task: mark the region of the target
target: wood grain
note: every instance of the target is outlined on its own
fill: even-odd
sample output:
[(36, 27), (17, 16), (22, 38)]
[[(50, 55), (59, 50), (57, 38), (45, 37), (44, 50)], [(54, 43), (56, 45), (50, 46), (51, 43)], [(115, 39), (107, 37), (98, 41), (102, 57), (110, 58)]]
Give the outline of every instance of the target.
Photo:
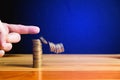
[(79, 54), (80, 55), (74, 54), (76, 55), (64, 54), (57, 54), (59, 55), (53, 54), (44, 54), (43, 57), (43, 65), (40, 69), (32, 68), (32, 55), (30, 54), (13, 54), (11, 55), (5, 55), (4, 57), (0, 58), (0, 80), (120, 80), (120, 55), (118, 54), (105, 55), (101, 54), (97, 55), (93, 54), (89, 55), (85, 55)]

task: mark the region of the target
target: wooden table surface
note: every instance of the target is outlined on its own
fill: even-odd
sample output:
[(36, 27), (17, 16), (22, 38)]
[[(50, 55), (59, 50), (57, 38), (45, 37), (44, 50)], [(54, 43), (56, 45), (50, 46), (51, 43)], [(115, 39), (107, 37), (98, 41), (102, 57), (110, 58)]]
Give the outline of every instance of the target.
[(59, 55), (53, 54), (44, 54), (43, 57), (43, 63), (42, 67), (38, 69), (36, 68), (32, 68), (32, 55), (30, 54), (8, 54), (4, 57), (1, 57), (0, 60), (0, 80), (120, 80), (120, 55), (118, 54), (105, 55), (101, 54), (97, 55), (93, 54), (89, 55), (75, 54), (57, 54)]

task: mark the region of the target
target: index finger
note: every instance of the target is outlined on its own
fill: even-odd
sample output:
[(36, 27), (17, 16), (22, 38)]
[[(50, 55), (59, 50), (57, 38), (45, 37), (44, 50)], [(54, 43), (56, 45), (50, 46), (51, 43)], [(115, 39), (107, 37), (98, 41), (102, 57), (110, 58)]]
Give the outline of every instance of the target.
[(7, 26), (10, 32), (15, 32), (21, 34), (36, 34), (40, 32), (40, 28), (36, 26), (29, 26), (21, 25), (15, 24), (17, 25), (13, 24), (10, 24), (4, 23), (5, 26)]

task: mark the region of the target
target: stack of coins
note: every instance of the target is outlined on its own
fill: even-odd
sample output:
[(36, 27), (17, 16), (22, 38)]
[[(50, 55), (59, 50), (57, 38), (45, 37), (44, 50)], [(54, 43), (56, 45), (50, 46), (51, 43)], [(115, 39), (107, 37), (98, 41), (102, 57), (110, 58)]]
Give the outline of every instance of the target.
[(33, 42), (33, 68), (40, 68), (42, 65), (42, 45), (40, 39), (34, 39)]

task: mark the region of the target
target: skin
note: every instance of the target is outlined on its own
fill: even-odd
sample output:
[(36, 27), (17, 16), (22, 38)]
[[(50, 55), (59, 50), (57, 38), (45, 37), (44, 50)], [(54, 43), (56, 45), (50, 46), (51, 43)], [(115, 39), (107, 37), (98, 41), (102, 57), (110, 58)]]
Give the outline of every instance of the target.
[(20, 41), (21, 39), (20, 33), (21, 34), (36, 34), (40, 32), (40, 31), (39, 27), (35, 26), (27, 26), (23, 25), (13, 24), (4, 23), (0, 21), (0, 57), (4, 55), (5, 53), (6, 52), (11, 50), (12, 48), (12, 43), (16, 43)]

